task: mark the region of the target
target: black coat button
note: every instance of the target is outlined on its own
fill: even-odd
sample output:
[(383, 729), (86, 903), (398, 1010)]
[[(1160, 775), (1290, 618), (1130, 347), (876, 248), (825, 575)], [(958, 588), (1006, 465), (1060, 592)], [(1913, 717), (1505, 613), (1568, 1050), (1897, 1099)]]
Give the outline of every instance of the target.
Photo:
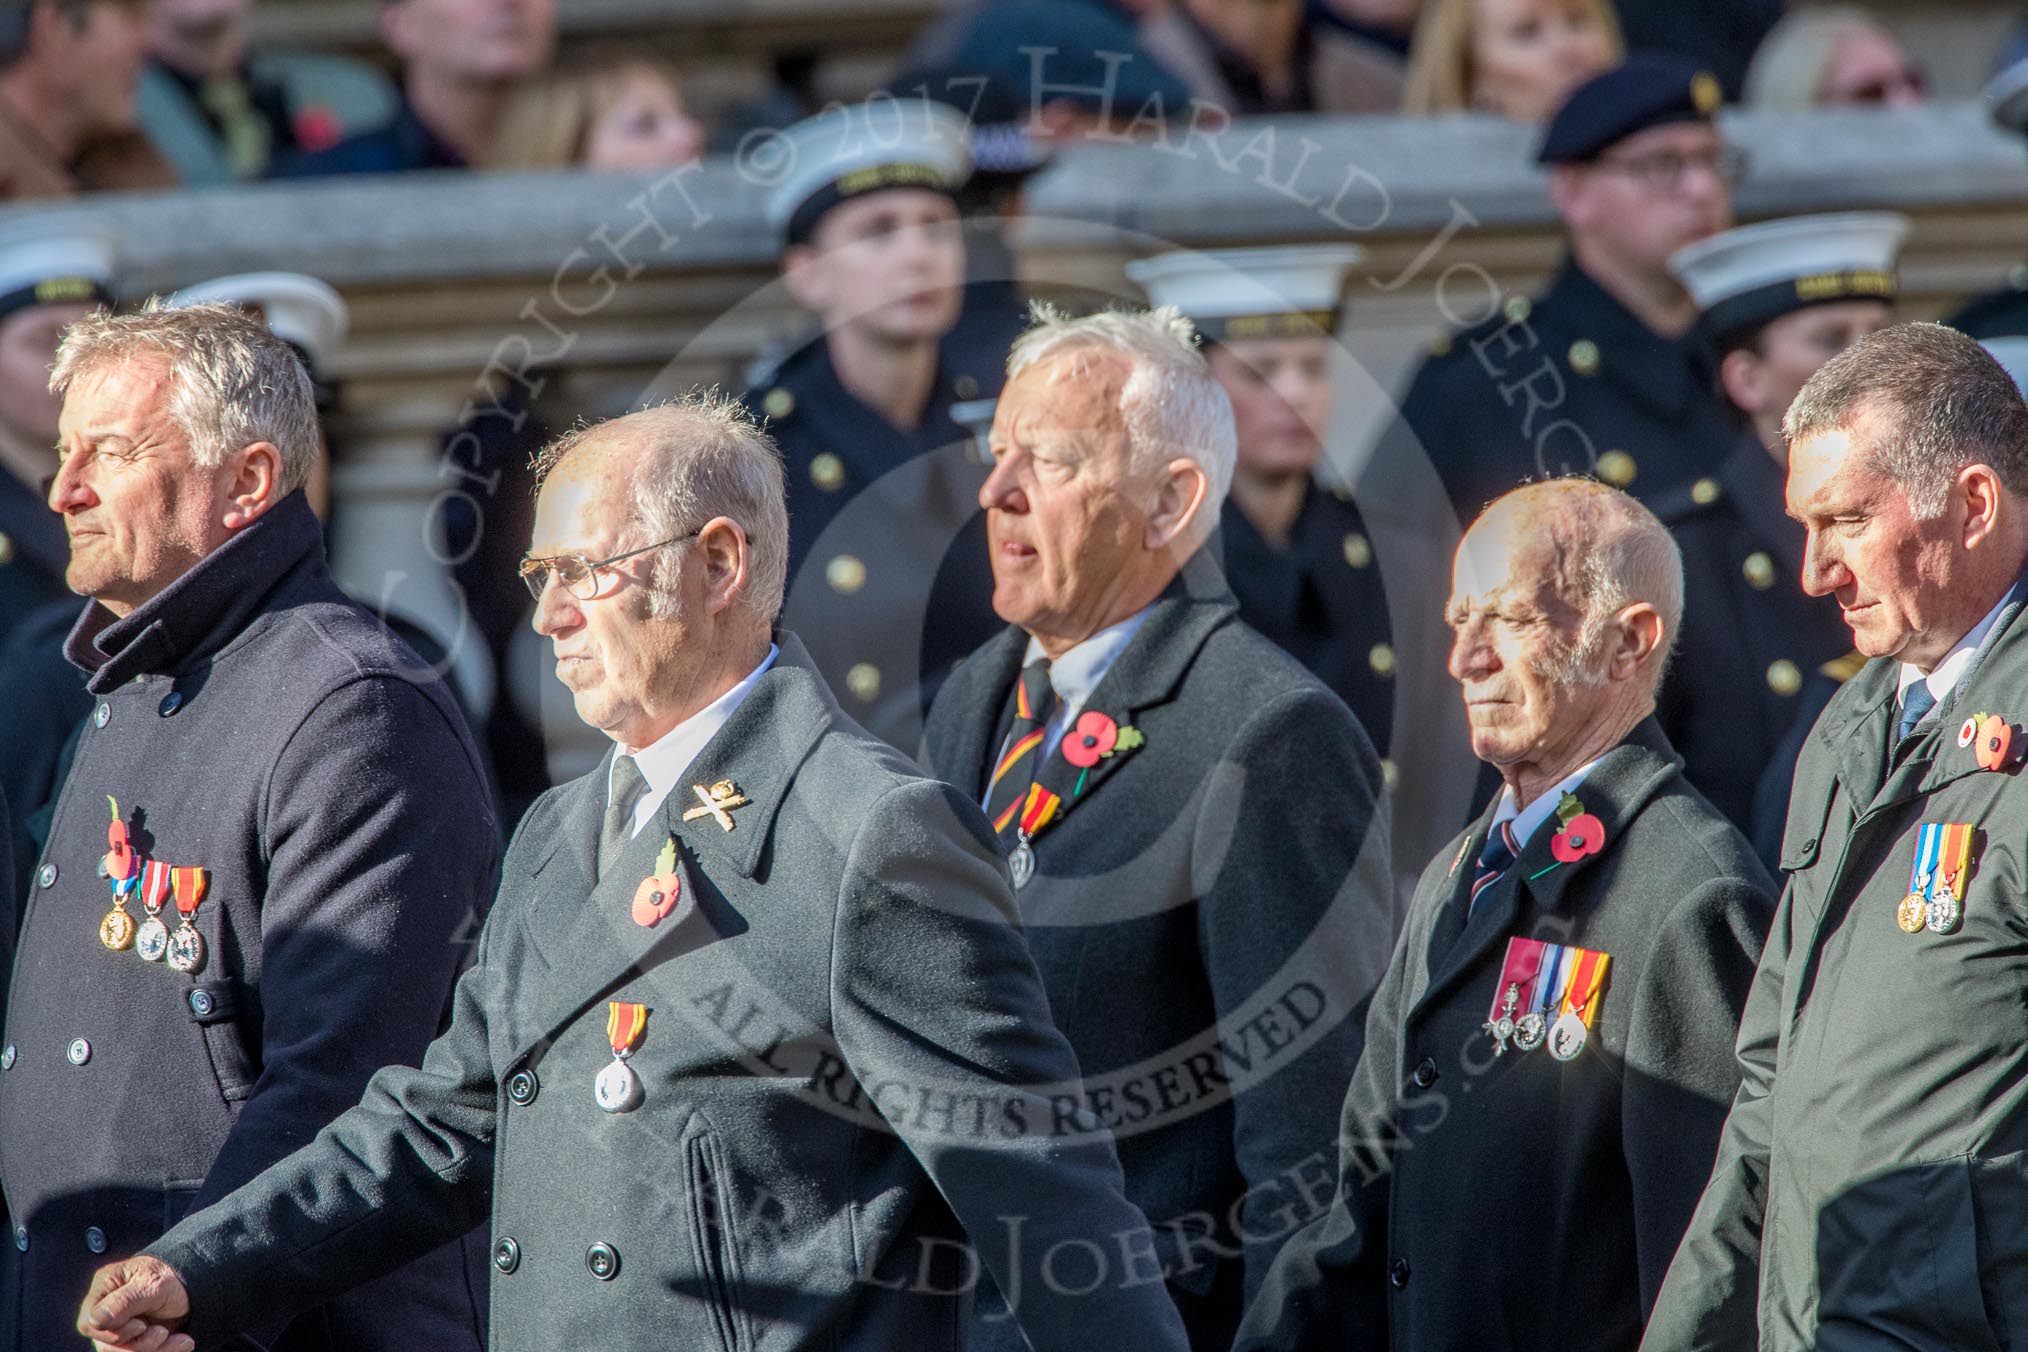
[(1415, 1086), (1425, 1090), (1435, 1083), (1439, 1076), (1437, 1065), (1432, 1058), (1426, 1057), (1415, 1067), (1412, 1078)]
[(1405, 1288), (1409, 1281), (1411, 1270), (1408, 1261), (1398, 1257), (1391, 1264), (1389, 1270), (1389, 1279), (1392, 1286), (1397, 1289)]
[(211, 992), (201, 989), (192, 989), (188, 996), (188, 1003), (192, 1012), (200, 1018), (209, 1016), (215, 1008), (215, 1001)]
[(7, 1071), (12, 1069), (17, 1059), (17, 1050), (14, 1044), (9, 1043), (5, 1046), (4, 1050), (0, 1050), (0, 1071)]
[(58, 876), (57, 866), (52, 862), (46, 862), (41, 867), (37, 876), (38, 884), (44, 889), (48, 889), (54, 886)]
[(182, 706), (184, 698), (181, 692), (171, 690), (161, 701), (159, 707), (160, 716), (166, 718), (174, 715)]
[(18, 1251), (25, 1252), (29, 1249), (29, 1235), (24, 1227), (17, 1227), (14, 1233), (14, 1244)]
[(92, 1047), (88, 1040), (81, 1038), (77, 1038), (70, 1043), (67, 1049), (67, 1059), (75, 1066), (84, 1066), (89, 1060), (92, 1053)]
[(104, 729), (110, 721), (112, 712), (108, 703), (100, 702), (97, 707), (93, 716), (95, 726), (100, 729)]
[(513, 1103), (519, 1106), (527, 1106), (535, 1099), (539, 1090), (539, 1081), (531, 1071), (522, 1070), (510, 1077), (507, 1086), (508, 1096)]
[(620, 1265), (620, 1257), (611, 1244), (599, 1242), (589, 1246), (586, 1255), (586, 1265), (591, 1274), (598, 1280), (609, 1281), (617, 1275)]
[(107, 1247), (107, 1237), (101, 1228), (93, 1226), (87, 1229), (85, 1233), (85, 1245), (89, 1252), (95, 1255), (105, 1254)]
[(518, 1268), (521, 1256), (518, 1242), (511, 1237), (503, 1237), (496, 1242), (493, 1252), (493, 1264), (502, 1274), (510, 1274)]

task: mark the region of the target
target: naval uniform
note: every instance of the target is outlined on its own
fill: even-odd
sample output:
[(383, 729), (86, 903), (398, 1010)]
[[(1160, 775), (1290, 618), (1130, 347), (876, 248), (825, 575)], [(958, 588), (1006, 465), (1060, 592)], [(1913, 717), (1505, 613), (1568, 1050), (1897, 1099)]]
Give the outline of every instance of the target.
[(844, 389), (821, 336), (792, 353), (744, 397), (783, 453), (790, 530), (789, 583), (783, 621), (798, 632), (847, 712), (875, 735), (911, 753), (919, 744), (923, 714), (937, 687), (959, 660), (1004, 627), (992, 609), (992, 575), (978, 493), (988, 473), (972, 433), (951, 418), (952, 404), (998, 394), (975, 375), (941, 368), (918, 427), (903, 431)]
[(1685, 760), (1685, 775), (1741, 831), (1752, 832), (1754, 795), (1770, 755), (1797, 719), (1804, 687), (1821, 668), (1851, 651), (1851, 636), (1832, 597), (1810, 597), (1800, 587), (1805, 532), (1785, 514), (1785, 472), (1750, 431), (1714, 475), (1698, 480), (1654, 505), (1658, 516), (1673, 532), (1683, 559), (1685, 608), (1680, 634), (1658, 703), (1658, 719)]
[[(21, 914), (0, 1051), (0, 1181), (15, 1230), (0, 1248), (0, 1347), (39, 1349), (75, 1346), (74, 1319), (94, 1268), (149, 1244), (188, 1209), (206, 1205), (307, 1141), (348, 1106), (378, 1067), (418, 1059), (436, 1029), (488, 898), (499, 848), (478, 758), (452, 697), (387, 630), (329, 579), (318, 521), (296, 491), (122, 620), (96, 604), (85, 607), (66, 647), (94, 698)], [(271, 1352), (476, 1348), (483, 1340), (474, 1290), (479, 1255), (432, 1244), (433, 1253), (374, 1288), (256, 1333)], [(115, 894), (97, 867), (109, 863), (114, 803), (141, 882), (119, 905), (133, 929), (124, 948), (103, 941)], [(171, 936), (166, 955), (149, 948), (148, 905)]]
[(1228, 496), (1220, 519), (1224, 567), (1243, 620), (1297, 659), (1348, 704), (1379, 754), (1386, 757), (1393, 724), (1395, 659), (1386, 595), (1375, 550), (1359, 512), (1350, 497), (1312, 482), (1286, 548), (1272, 546)]
[(1975, 298), (1943, 322), (1949, 326), (1981, 340), (2028, 335), (2028, 261), (2012, 266), (2005, 286)]
[(1572, 260), (1567, 260), (1541, 298), (1510, 297), (1499, 315), (1441, 342), (1417, 374), (1402, 404), (1401, 417), (1387, 435), (1393, 454), (1427, 454), (1462, 520), (1474, 519), (1487, 503), (1525, 480), (1587, 472), (1649, 503), (1716, 471), (1733, 442), (1737, 429), (1715, 394), (1715, 369), (1702, 342), (1693, 336), (1675, 339), (1657, 336)]
[(0, 645), (29, 615), (53, 602), (73, 598), (64, 579), (70, 554), (67, 536), (62, 519), (34, 489), (6, 471), (0, 469)]

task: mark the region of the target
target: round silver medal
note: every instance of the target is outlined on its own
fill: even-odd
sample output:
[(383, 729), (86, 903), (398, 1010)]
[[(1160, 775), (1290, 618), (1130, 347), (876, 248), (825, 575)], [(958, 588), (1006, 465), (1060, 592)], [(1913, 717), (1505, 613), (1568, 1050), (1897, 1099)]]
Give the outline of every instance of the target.
[(170, 934), (167, 928), (159, 918), (151, 915), (141, 923), (137, 930), (134, 942), (135, 951), (145, 960), (153, 962), (162, 960), (169, 948)]
[(1034, 870), (1034, 856), (1030, 844), (1024, 839), (1017, 843), (1009, 857), (1010, 872), (1013, 886), (1017, 889), (1023, 888), (1032, 878)]
[(609, 1113), (622, 1113), (630, 1111), (639, 1106), (643, 1099), (643, 1090), (638, 1076), (625, 1061), (617, 1059), (598, 1074), (595, 1083), (595, 1099), (601, 1109)]
[(1560, 1016), (1548, 1033), (1549, 1051), (1557, 1060), (1567, 1062), (1576, 1058), (1581, 1052), (1588, 1038), (1588, 1029), (1582, 1019), (1576, 1013), (1567, 1011)]
[(1929, 901), (1927, 907), (1926, 926), (1929, 931), (1939, 934), (1951, 934), (1958, 926), (1962, 917), (1962, 908), (1956, 897), (1947, 890), (1938, 889)]
[(1532, 1012), (1521, 1016), (1515, 1021), (1513, 1039), (1515, 1046), (1522, 1051), (1531, 1051), (1541, 1046), (1547, 1033), (1547, 1022), (1540, 1012)]
[(201, 934), (192, 926), (186, 922), (170, 937), (167, 954), (168, 965), (176, 970), (187, 974), (197, 972), (205, 963), (205, 946)]

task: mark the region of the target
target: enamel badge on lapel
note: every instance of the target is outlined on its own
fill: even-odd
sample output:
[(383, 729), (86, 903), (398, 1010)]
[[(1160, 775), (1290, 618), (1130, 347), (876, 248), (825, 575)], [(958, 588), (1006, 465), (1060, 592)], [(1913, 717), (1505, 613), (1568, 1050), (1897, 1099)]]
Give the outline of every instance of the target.
[(677, 841), (673, 834), (665, 843), (656, 860), (654, 873), (639, 884), (631, 903), (631, 915), (636, 924), (645, 928), (653, 928), (679, 908), (683, 898), (681, 877), (676, 868)]
[(607, 1030), (614, 1061), (600, 1072), (595, 1081), (595, 1099), (599, 1107), (607, 1113), (626, 1113), (639, 1106), (645, 1097), (641, 1081), (627, 1062), (643, 1038), (648, 1010), (644, 1004), (611, 1000), (609, 1007)]
[(1980, 712), (1966, 719), (1959, 729), (1958, 744), (1960, 748), (1970, 748), (1979, 767), (1984, 770), (1999, 771), (2018, 765), (2028, 756), (2028, 737), (2018, 735), (2017, 729), (2002, 716)]
[(1522, 1053), (1548, 1044), (1551, 1055), (1562, 1061), (1574, 1060), (1586, 1045), (1601, 998), (1611, 956), (1602, 952), (1518, 937), (1510, 938), (1485, 1030), (1494, 1037), (1496, 1055), (1504, 1053), (1509, 1042)]
[(748, 805), (749, 801), (732, 780), (720, 780), (707, 787), (701, 784), (692, 784), (692, 791), (699, 801), (699, 805), (688, 810), (681, 817), (686, 822), (709, 816), (717, 821), (724, 831), (731, 832), (736, 825), (730, 813), (734, 809)]
[(1939, 935), (1953, 932), (1961, 924), (1974, 827), (1963, 823), (1925, 823), (1919, 826), (1909, 892), (1898, 905), (1897, 922), (1903, 931), (1914, 935), (1926, 929)]

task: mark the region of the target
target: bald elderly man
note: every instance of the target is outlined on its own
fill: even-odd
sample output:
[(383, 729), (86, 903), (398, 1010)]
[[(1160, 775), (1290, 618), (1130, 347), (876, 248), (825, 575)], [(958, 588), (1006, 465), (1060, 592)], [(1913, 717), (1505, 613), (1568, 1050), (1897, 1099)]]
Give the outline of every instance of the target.
[(1737, 1080), (1732, 1039), (1773, 911), (1775, 888), (1743, 838), (1687, 782), (1652, 713), (1681, 608), (1681, 563), (1665, 528), (1630, 496), (1585, 479), (1530, 485), (1495, 501), (1459, 544), (1447, 617), (1454, 632), (1449, 671), (1462, 685), (1474, 750), (1504, 781), (1496, 802), (1423, 871), (1402, 938), (1369, 1013), (1364, 1051), (1344, 1109), (1337, 1202), (1287, 1243), (1241, 1331), (1240, 1349), (1632, 1347), (1708, 1175)]

